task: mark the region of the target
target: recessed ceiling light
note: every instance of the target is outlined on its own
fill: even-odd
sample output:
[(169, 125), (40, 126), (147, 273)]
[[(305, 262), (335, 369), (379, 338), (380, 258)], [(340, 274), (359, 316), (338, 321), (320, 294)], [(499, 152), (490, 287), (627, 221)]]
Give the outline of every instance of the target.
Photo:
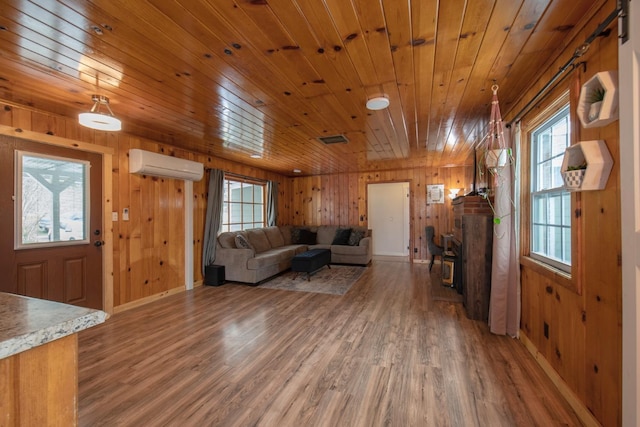
[(385, 96), (377, 96), (379, 97), (374, 97), (367, 100), (366, 107), (371, 110), (379, 110), (387, 108), (389, 105), (389, 99)]
[(254, 159), (260, 159), (262, 156), (259, 154), (251, 154), (250, 157)]
[(293, 169), (293, 173), (301, 173), (301, 170), (299, 169)]

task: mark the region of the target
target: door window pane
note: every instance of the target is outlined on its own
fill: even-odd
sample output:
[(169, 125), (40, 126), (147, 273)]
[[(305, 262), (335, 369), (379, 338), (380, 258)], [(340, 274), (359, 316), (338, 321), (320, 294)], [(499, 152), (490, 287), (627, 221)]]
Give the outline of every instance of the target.
[(17, 186), (16, 221), (16, 248), (53, 245), (63, 243), (84, 243), (88, 242), (87, 223), (89, 192), (89, 162), (16, 151), (16, 180)]

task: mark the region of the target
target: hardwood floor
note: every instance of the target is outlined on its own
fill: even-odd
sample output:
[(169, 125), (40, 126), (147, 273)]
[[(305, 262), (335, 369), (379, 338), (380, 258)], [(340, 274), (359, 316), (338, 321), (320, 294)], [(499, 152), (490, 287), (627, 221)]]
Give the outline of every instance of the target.
[(79, 333), (79, 417), (81, 426), (154, 426), (159, 425), (196, 426), (522, 426), (581, 425), (578, 419), (519, 341), (490, 334), (485, 324), (467, 319), (462, 304), (430, 300), (428, 265), (375, 261), (345, 296), (273, 290), (230, 284), (219, 287), (203, 287), (115, 315), (104, 324)]

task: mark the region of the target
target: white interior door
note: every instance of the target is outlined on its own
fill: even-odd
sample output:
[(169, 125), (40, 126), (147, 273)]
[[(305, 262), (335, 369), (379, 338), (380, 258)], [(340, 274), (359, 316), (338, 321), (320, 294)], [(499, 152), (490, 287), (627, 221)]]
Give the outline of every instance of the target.
[(373, 255), (390, 256), (409, 256), (409, 183), (404, 181), (399, 183), (368, 184), (368, 214), (369, 226), (373, 231)]

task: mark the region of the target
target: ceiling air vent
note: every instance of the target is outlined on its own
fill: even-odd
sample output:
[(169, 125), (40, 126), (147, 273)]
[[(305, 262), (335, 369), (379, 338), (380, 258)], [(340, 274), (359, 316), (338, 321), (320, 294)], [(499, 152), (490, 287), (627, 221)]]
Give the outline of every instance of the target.
[(320, 137), (316, 138), (323, 143), (327, 145), (341, 143), (348, 143), (348, 139), (343, 135), (334, 135), (332, 136)]

